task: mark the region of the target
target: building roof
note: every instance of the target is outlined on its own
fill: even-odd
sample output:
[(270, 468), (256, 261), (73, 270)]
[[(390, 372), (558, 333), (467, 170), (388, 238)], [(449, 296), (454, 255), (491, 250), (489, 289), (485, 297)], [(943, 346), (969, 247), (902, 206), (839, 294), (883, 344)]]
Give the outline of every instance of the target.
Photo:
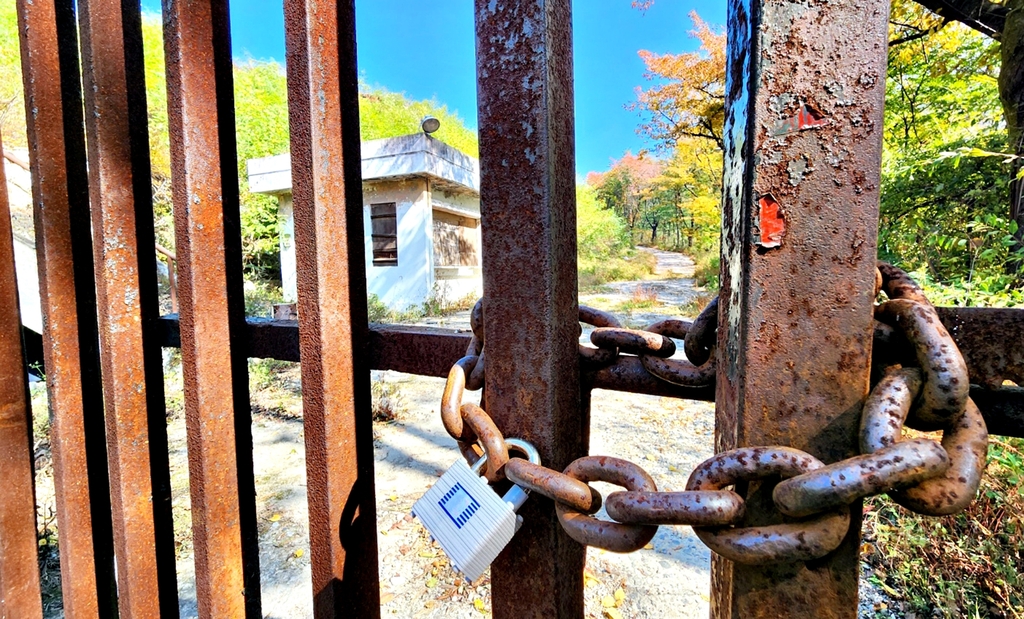
[[(387, 180), (421, 176), (427, 176), (441, 182), (448, 191), (479, 193), (479, 164), (478, 160), (424, 133), (362, 142), (361, 148), (363, 181)], [(292, 183), (290, 154), (284, 154), (246, 161), (250, 191), (257, 193), (277, 194), (290, 193)]]

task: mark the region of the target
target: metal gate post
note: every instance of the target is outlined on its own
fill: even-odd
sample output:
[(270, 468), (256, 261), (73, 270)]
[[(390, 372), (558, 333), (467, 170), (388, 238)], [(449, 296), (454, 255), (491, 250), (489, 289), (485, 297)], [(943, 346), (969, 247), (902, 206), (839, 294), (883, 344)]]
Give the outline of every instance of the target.
[[(860, 408), (868, 390), (889, 1), (808, 3), (785, 0), (730, 0), (722, 254), (722, 304), (720, 312), (716, 434), (717, 451), (739, 446), (787, 445), (802, 449), (829, 463), (854, 454)], [(854, 504), (851, 529), (839, 550), (816, 562), (752, 567), (714, 557), (712, 617), (856, 617), (860, 504)], [(769, 484), (749, 484), (746, 521), (749, 525), (782, 521), (773, 506)]]
[(169, 125), (177, 264), (180, 288), (180, 328), (193, 535), (196, 596), (199, 614), (205, 617), (261, 617), (260, 569), (253, 469), (252, 422), (246, 353), (242, 258), (230, 34), (227, 0), (164, 0), (163, 7)]
[(90, 199), (104, 403), (117, 576), (118, 614), (125, 619), (174, 615), (178, 610), (162, 358), (154, 327), (159, 317), (152, 208), (152, 196), (140, 7), (114, 0), (82, 0), (78, 1)]
[(375, 509), (366, 279), (359, 124), (354, 0), (286, 0), (285, 13), (299, 319), (314, 615), (317, 619), (350, 617), (375, 618), (380, 616), (376, 514)]
[[(584, 451), (577, 352), (578, 322), (571, 19), (570, 0), (476, 0), (478, 94), (481, 162), (481, 200), (486, 347), (487, 409), (506, 436), (523, 438), (537, 445), (545, 465), (560, 471)], [(523, 507), (524, 526), (492, 567), (493, 612), (495, 619), (533, 617), (583, 617), (582, 572), (585, 550), (562, 531), (550, 502), (533, 499)]]
[(77, 20), (71, 0), (47, 1), (18, 0), (19, 25), (27, 114), (41, 308), (44, 320), (44, 363), (52, 422), (51, 435), (64, 611), (67, 616), (89, 619), (116, 617), (117, 597), (114, 575), (113, 533), (98, 342), (98, 329), (84, 131)]
[(5, 171), (0, 163), (0, 274), (0, 357), (5, 360), (0, 376), (0, 490), (0, 573), (0, 616), (42, 618), (39, 571), (37, 557), (32, 422), (21, 334), (21, 323), (13, 241)]

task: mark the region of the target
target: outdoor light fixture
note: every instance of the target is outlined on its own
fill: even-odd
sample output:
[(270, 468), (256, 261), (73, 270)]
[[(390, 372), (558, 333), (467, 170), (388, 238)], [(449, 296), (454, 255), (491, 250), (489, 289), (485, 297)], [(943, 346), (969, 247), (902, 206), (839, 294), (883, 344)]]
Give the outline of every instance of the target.
[(436, 118), (429, 115), (424, 117), (421, 121), (421, 128), (426, 134), (430, 134), (435, 132), (439, 129), (440, 125), (440, 121)]

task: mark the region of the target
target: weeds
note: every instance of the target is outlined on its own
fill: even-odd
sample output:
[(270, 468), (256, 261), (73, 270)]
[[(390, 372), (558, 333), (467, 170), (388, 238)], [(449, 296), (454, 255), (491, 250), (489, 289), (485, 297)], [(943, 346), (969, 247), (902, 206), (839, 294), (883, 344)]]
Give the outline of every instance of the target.
[(632, 311), (650, 309), (658, 307), (662, 304), (658, 300), (657, 292), (641, 285), (637, 285), (632, 291), (631, 298), (621, 303), (618, 307), (616, 311), (628, 313)]
[(691, 256), (695, 262), (694, 278), (696, 286), (706, 288), (712, 290), (717, 290), (720, 285), (720, 255), (716, 246), (713, 250), (706, 252), (696, 254)]
[(368, 294), (368, 314), (369, 322), (390, 324), (414, 322), (425, 317), (444, 317), (456, 312), (471, 309), (478, 299), (477, 295), (472, 293), (455, 300), (449, 299), (447, 290), (436, 283), (430, 295), (420, 306), (412, 306), (404, 310), (395, 310), (390, 308), (375, 294)]
[(453, 300), (449, 300), (447, 288), (435, 283), (434, 287), (429, 297), (422, 305), (422, 315), (430, 317), (442, 317), (457, 312), (471, 309), (476, 302), (478, 297), (475, 293), (471, 293), (459, 299)]
[(284, 296), (281, 288), (270, 283), (247, 280), (244, 283), (244, 294), (246, 315), (254, 317), (272, 317), (274, 304), (284, 302)]
[(58, 538), (56, 523), (56, 514), (54, 508), (39, 506), (37, 514), (37, 522), (38, 556), (40, 575), (40, 585), (44, 617), (62, 616), (63, 606)]
[(693, 318), (699, 315), (702, 310), (717, 296), (717, 291), (713, 292), (697, 292), (689, 302), (684, 305), (679, 306), (679, 311), (680, 315)]
[(374, 422), (391, 423), (396, 421), (405, 410), (405, 404), (397, 387), (381, 379), (371, 381), (372, 409), (372, 417)]
[(272, 359), (249, 359), (249, 380), (251, 405), (254, 414), (266, 415), (280, 419), (300, 419), (302, 412), (302, 396), (299, 363)]
[(1007, 619), (1024, 619), (1024, 490), (1019, 484), (1024, 475), (1024, 440), (993, 438), (989, 452), (990, 460), (978, 497), (964, 513), (941, 518), (930, 518), (907, 512), (885, 497), (876, 497), (866, 501), (864, 527), (864, 558), (874, 570), (873, 578), (888, 594), (905, 602), (905, 609), (921, 617), (973, 617)]

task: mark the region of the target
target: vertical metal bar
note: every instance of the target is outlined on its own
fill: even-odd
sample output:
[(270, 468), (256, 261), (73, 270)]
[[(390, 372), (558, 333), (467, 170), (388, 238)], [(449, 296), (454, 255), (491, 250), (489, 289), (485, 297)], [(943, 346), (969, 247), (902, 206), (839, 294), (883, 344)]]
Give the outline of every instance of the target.
[(379, 617), (379, 594), (375, 514), (366, 291), (354, 0), (285, 0), (285, 10), (298, 301), (314, 608), (315, 617)]
[(153, 329), (158, 315), (151, 186), (140, 10), (139, 3), (125, 0), (79, 0), (91, 204), (104, 397), (120, 615), (126, 617), (177, 616), (177, 604), (161, 350)]
[(98, 344), (97, 317), (84, 136), (77, 25), (71, 0), (18, 0), (18, 14), (26, 104), (41, 303), (44, 322), (44, 356), (49, 404), (52, 418), (51, 437), (60, 545), (63, 603), (66, 616), (88, 618), (116, 616), (117, 603), (113, 564), (113, 542)]
[(245, 327), (232, 69), (227, 0), (164, 0), (164, 14), (174, 212), (180, 284), (180, 317), (195, 560), (197, 600), (202, 617), (260, 617), (259, 565)]
[[(571, 9), (569, 0), (476, 0), (477, 60), (481, 166), (481, 196), (488, 411), (506, 435), (534, 442), (547, 466), (560, 470), (585, 451), (577, 353), (578, 326)], [(523, 507), (524, 526), (492, 567), (493, 609), (495, 618), (528, 617), (582, 617), (584, 548), (564, 534), (549, 502), (531, 501)]]
[(0, 162), (0, 358), (5, 360), (0, 373), (0, 533), (0, 615), (8, 617), (42, 618), (41, 594), (37, 556), (35, 500), (31, 413), (28, 394), (27, 375), (21, 336), (21, 325), (11, 223), (4, 168)]
[[(854, 454), (859, 414), (868, 389), (871, 341), (887, 35), (888, 2), (841, 0), (815, 6), (779, 0), (730, 0), (723, 224), (722, 306), (720, 312), (716, 447), (787, 445), (802, 449), (829, 463)], [(742, 566), (714, 557), (712, 617), (856, 617), (860, 504), (853, 506), (851, 530), (839, 549), (819, 561), (758, 567)], [(750, 485), (745, 521), (753, 525), (781, 520), (772, 504), (770, 484)]]

